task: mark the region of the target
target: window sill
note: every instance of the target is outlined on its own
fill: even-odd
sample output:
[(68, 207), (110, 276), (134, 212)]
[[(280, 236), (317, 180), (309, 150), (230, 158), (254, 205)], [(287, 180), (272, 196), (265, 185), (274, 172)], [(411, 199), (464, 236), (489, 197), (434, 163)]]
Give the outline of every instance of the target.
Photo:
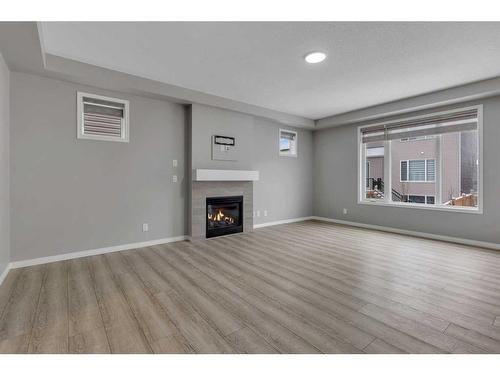
[(94, 135), (80, 134), (80, 132), (77, 136), (77, 139), (88, 140), (105, 141), (118, 142), (129, 143), (129, 138), (127, 137), (111, 137)]
[(358, 200), (358, 204), (367, 205), (392, 207), (412, 209), (417, 209), (430, 210), (452, 212), (464, 213), (475, 214), (483, 214), (482, 209), (480, 208), (470, 208), (454, 206), (440, 206), (424, 204), (412, 203), (400, 203), (392, 202), (390, 203), (383, 201)]

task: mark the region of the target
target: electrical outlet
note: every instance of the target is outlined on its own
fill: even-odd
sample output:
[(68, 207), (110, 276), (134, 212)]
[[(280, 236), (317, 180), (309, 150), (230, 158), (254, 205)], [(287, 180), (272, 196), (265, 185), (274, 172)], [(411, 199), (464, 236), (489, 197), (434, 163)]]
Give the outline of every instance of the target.
[(143, 223), (142, 228), (143, 232), (148, 232), (149, 230), (149, 228), (148, 223)]
[(348, 211), (346, 208), (343, 208), (343, 214), (346, 215), (347, 215)]
[(256, 213), (257, 213), (257, 217), (260, 217), (260, 210), (257, 210)]
[(176, 183), (178, 180), (177, 175), (173, 175), (172, 178), (172, 182)]
[(175, 158), (172, 163), (173, 167), (177, 167), (178, 166), (178, 162)]
[(264, 210), (264, 216), (267, 217), (268, 215), (268, 214), (267, 210)]

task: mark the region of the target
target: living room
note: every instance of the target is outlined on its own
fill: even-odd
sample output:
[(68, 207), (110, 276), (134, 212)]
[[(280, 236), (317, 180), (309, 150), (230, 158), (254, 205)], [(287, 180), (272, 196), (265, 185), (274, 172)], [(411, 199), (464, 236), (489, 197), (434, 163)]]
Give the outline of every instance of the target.
[(500, 266), (499, 153), (500, 126), (500, 22), (204, 22), (71, 21), (0, 22), (0, 27), (0, 170), (1, 174), (0, 313), (0, 353), (111, 353), (398, 354), (487, 354), (500, 352), (500, 292), (497, 285)]

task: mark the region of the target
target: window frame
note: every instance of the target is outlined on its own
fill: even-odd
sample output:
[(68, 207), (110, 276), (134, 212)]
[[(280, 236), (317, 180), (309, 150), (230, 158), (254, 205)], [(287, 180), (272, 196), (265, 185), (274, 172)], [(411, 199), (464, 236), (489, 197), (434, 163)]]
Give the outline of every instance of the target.
[[(127, 100), (118, 98), (99, 95), (85, 92), (77, 91), (77, 139), (95, 140), (104, 141), (129, 143), (129, 130), (130, 126), (129, 121), (129, 110), (130, 102)], [(122, 134), (121, 138), (108, 136), (85, 134), (83, 126), (84, 106), (83, 100), (85, 97), (124, 104), (123, 116), (121, 134)]]
[[(298, 157), (298, 135), (297, 131), (296, 131), (285, 129), (280, 128), (278, 134), (278, 150), (279, 156), (294, 157)], [(295, 153), (291, 153), (290, 151), (285, 152), (281, 151), (281, 146), (280, 148), (281, 140), (281, 136), (282, 132), (291, 133), (295, 135), (294, 142), (295, 140)]]
[[(380, 206), (411, 209), (419, 209), (449, 212), (455, 212), (477, 214), (483, 214), (484, 199), (483, 176), (484, 165), (483, 134), (483, 104), (465, 106), (443, 111), (431, 112), (421, 115), (405, 117), (402, 116), (397, 119), (357, 126), (357, 145), (358, 149), (357, 174), (357, 187), (358, 193), (357, 200), (357, 204), (373, 206)], [(365, 158), (364, 151), (366, 149), (361, 141), (361, 130), (365, 128), (398, 122), (404, 120), (416, 120), (436, 115), (443, 115), (466, 110), (471, 110), (476, 108), (477, 112), (478, 126), (477, 130), (478, 136), (478, 150), (479, 172), (478, 181), (479, 185), (478, 194), (478, 207), (446, 206), (439, 203), (435, 196), (435, 204), (427, 204), (396, 202), (392, 201), (390, 194), (385, 196), (384, 199), (370, 199), (363, 196), (365, 187), (362, 183), (365, 171), (364, 162)], [(384, 141), (385, 152), (384, 159), (384, 176), (385, 184), (388, 188), (392, 187), (391, 174), (391, 142)], [(439, 172), (436, 168), (437, 165), (436, 160), (441, 160), (441, 150), (435, 160), (435, 178), (433, 182), (438, 185), (438, 193), (441, 194), (441, 182), (438, 176)], [(399, 167), (399, 178), (401, 178), (401, 167)], [(441, 163), (439, 162), (439, 168), (441, 168)]]

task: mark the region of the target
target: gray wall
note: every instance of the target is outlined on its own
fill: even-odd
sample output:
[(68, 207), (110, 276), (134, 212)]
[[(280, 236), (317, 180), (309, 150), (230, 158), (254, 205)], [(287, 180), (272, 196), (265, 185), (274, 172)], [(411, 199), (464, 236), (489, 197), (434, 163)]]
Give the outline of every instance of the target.
[(10, 189), (9, 166), (9, 130), (10, 126), (9, 107), (9, 102), (10, 92), (9, 87), (10, 73), (1, 54), (0, 55), (0, 276), (4, 272), (9, 262), (10, 254), (10, 200), (9, 193)]
[[(248, 169), (260, 171), (260, 180), (254, 183), (253, 211), (260, 211), (260, 217), (254, 216), (254, 224), (259, 224), (275, 221), (312, 215), (312, 163), (313, 159), (312, 136), (312, 131), (283, 126), (270, 120), (223, 109), (198, 105), (192, 105), (192, 141), (190, 146), (192, 150), (192, 168), (235, 169)], [(221, 135), (232, 136), (236, 137), (237, 153), (237, 161), (224, 161), (212, 160), (211, 147), (211, 135)], [(298, 157), (287, 157), (279, 156), (278, 140), (280, 127), (290, 129), (298, 132)], [(264, 216), (264, 209), (269, 216)]]
[[(192, 169), (252, 169), (254, 148), (253, 147), (253, 124), (254, 120), (253, 116), (227, 110), (195, 104), (192, 104)], [(236, 151), (235, 155), (237, 160), (233, 161), (221, 160), (212, 160), (211, 137), (214, 135), (232, 136), (236, 138)]]
[[(254, 205), (262, 214), (254, 222), (259, 223), (311, 215), (312, 208), (312, 132), (299, 130), (299, 158), (278, 157), (278, 124), (248, 115), (195, 104), (193, 112), (187, 112), (183, 106), (163, 101), (111, 92), (52, 79), (16, 72), (11, 75), (11, 246), (12, 261), (22, 260), (183, 235), (187, 233), (187, 220), (189, 188), (187, 174), (190, 170), (189, 157), (194, 168), (260, 169), (262, 179), (254, 185)], [(130, 114), (131, 143), (76, 140), (76, 94), (77, 90), (129, 99), (131, 103)], [(211, 134), (235, 135), (239, 142), (238, 161), (211, 161)], [(186, 147), (186, 139), (192, 133), (194, 142)], [(179, 183), (172, 183), (172, 174), (179, 175)], [(142, 232), (142, 225), (149, 222), (149, 232)], [(172, 159), (178, 159), (178, 168), (172, 168)], [(268, 217), (263, 216), (263, 210), (268, 210)]]
[[(462, 213), (394, 207), (372, 206), (357, 204), (357, 172), (358, 168), (357, 145), (357, 125), (347, 125), (314, 132), (314, 214), (318, 216), (383, 226), (495, 243), (500, 243), (500, 169), (498, 165), (500, 158), (500, 149), (497, 144), (500, 139), (500, 97), (430, 110), (433, 112), (467, 105), (484, 104), (483, 121), (484, 136), (483, 143), (484, 192), (483, 199), (483, 214)], [(348, 215), (341, 214), (343, 207), (348, 209)], [(404, 117), (412, 115), (407, 113)]]
[[(254, 224), (308, 216), (312, 216), (313, 174), (313, 138), (312, 131), (289, 128), (261, 118), (256, 118), (254, 128), (254, 144), (255, 148), (253, 168), (260, 171), (260, 180), (254, 183), (254, 211), (260, 211), (260, 217), (254, 217)], [(298, 157), (279, 156), (278, 138), (280, 128), (290, 129), (298, 132)], [(264, 218), (264, 210), (267, 210), (268, 216)]]
[[(18, 73), (11, 73), (11, 254), (14, 261), (182, 235), (185, 235), (185, 182), (184, 178), (185, 158), (185, 115), (183, 106), (163, 101), (113, 93), (41, 77)], [(78, 90), (130, 99), (130, 143), (81, 140), (76, 139), (76, 94)], [(149, 222), (149, 232), (142, 233), (142, 225)], [(171, 159), (179, 160), (179, 166), (174, 170)], [(173, 183), (171, 176), (178, 173), (179, 183)]]

